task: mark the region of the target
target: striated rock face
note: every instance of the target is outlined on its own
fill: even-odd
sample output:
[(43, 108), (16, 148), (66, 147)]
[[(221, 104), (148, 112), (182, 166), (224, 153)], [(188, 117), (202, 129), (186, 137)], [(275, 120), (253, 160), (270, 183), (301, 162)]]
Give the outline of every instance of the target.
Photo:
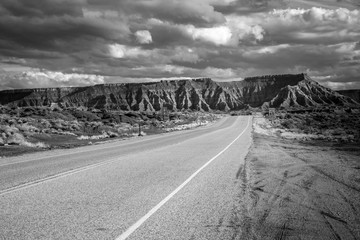
[(339, 93), (345, 96), (347, 96), (351, 98), (357, 102), (360, 103), (360, 89), (353, 89), (349, 90), (342, 90), (336, 91)]
[(145, 111), (158, 111), (165, 107), (171, 110), (182, 110), (186, 109), (207, 111), (214, 110), (237, 110), (249, 107), (267, 107), (314, 106), (320, 104), (329, 104), (340, 105), (357, 104), (353, 100), (324, 87), (312, 80), (305, 74), (283, 75), (248, 78), (242, 81), (226, 82), (215, 82), (208, 78), (203, 78), (188, 80), (182, 80), (140, 83), (105, 84), (86, 87), (38, 89), (6, 90), (0, 92), (0, 104), (19, 107), (28, 106), (48, 106), (55, 102), (66, 107), (90, 107), (99, 109)]
[(295, 85), (293, 86), (288, 86), (281, 88), (279, 92), (271, 101), (264, 103), (263, 107), (264, 106), (276, 108), (283, 107), (283, 108), (294, 107), (308, 107), (328, 105), (343, 106), (350, 106), (359, 104), (352, 99), (346, 96), (344, 96), (328, 88), (322, 86), (305, 75), (306, 77)]

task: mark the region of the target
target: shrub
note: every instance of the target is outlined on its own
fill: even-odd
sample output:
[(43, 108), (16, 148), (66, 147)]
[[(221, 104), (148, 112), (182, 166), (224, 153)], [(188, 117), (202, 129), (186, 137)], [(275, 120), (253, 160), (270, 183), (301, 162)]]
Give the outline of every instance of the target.
[(14, 126), (0, 125), (0, 133), (4, 133), (7, 137), (15, 133), (19, 132), (19, 129)]
[(110, 138), (120, 137), (118, 136), (120, 135), (116, 133), (111, 131), (108, 131), (107, 133)]
[(21, 131), (24, 132), (39, 132), (39, 129), (33, 126), (26, 123), (26, 124), (17, 125), (16, 127)]
[(289, 129), (293, 128), (293, 120), (289, 119), (287, 119), (280, 124), (285, 128)]
[(15, 133), (11, 135), (10, 135), (7, 140), (7, 143), (10, 145), (25, 145), (25, 142), (27, 142), (24, 137), (24, 136), (19, 133)]
[(73, 110), (72, 112), (71, 110), (71, 114), (76, 118), (79, 120), (88, 121), (96, 121), (101, 119), (95, 114), (90, 112), (81, 111), (77, 110)]

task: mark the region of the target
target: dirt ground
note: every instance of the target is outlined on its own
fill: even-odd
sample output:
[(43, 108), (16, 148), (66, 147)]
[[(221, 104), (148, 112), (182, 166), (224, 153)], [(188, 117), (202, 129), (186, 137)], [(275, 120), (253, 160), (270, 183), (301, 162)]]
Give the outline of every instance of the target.
[(288, 139), (258, 131), (254, 131), (254, 141), (244, 164), (239, 170), (237, 176), (240, 182), (239, 187), (238, 202), (232, 222), (237, 225), (241, 231), (236, 239), (360, 239), (360, 146), (348, 144), (330, 144), (324, 141), (314, 141), (302, 142), (296, 139)]

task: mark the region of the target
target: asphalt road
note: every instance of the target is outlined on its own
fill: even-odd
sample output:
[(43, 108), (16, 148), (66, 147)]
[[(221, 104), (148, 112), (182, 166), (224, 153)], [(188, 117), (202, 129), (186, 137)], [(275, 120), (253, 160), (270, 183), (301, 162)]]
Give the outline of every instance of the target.
[(240, 229), (230, 222), (234, 215), (236, 196), (239, 190), (236, 175), (244, 160), (251, 142), (251, 117), (229, 117), (209, 126), (191, 130), (128, 140), (99, 145), (67, 150), (38, 153), (15, 158), (0, 158), (0, 239), (126, 239), (232, 239)]

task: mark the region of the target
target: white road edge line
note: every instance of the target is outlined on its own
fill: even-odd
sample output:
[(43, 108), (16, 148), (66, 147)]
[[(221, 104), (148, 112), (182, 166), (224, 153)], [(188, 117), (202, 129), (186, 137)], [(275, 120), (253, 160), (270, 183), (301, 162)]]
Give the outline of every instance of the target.
[(251, 117), (248, 117), (248, 121), (246, 126), (244, 130), (228, 145), (225, 148), (212, 158), (195, 172), (179, 186), (172, 192), (154, 207), (146, 214), (119, 236), (114, 240), (124, 240), (126, 239), (135, 231), (149, 218), (167, 202), (186, 185), (200, 172), (219, 156), (223, 153), (236, 141), (244, 134), (247, 129), (248, 128)]

